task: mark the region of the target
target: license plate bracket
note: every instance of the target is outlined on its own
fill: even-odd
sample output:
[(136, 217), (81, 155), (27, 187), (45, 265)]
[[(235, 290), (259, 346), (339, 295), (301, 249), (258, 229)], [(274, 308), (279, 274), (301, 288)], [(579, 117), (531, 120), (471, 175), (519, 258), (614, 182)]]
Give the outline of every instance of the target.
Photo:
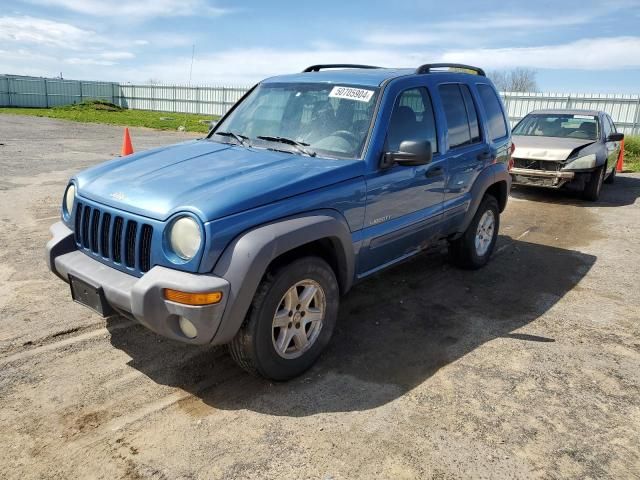
[(115, 314), (115, 310), (108, 303), (104, 294), (102, 287), (92, 285), (73, 276), (69, 275), (71, 294), (74, 301), (92, 309), (104, 317), (107, 317)]

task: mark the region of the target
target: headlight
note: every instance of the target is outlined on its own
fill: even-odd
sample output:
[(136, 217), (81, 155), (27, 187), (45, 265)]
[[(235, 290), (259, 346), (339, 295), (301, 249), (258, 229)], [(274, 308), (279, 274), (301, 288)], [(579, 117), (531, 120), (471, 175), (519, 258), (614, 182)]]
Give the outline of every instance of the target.
[(73, 207), (75, 196), (75, 186), (72, 184), (70, 184), (67, 189), (65, 193), (64, 200), (64, 206), (65, 212), (64, 212), (67, 216), (71, 214)]
[(197, 222), (190, 217), (184, 216), (174, 221), (171, 227), (169, 238), (171, 248), (175, 254), (184, 260), (189, 260), (193, 258), (200, 248), (202, 238), (200, 228)]
[(588, 169), (595, 168), (597, 162), (597, 158), (595, 154), (589, 154), (573, 159), (569, 159), (564, 169), (567, 170), (573, 170)]

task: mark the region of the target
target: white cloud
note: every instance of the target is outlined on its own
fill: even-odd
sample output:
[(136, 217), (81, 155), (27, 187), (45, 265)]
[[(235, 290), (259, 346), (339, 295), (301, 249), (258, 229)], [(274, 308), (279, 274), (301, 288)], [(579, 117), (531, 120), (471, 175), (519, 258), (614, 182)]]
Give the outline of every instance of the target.
[(115, 60), (132, 59), (136, 57), (133, 53), (125, 51), (111, 51), (109, 52), (103, 52), (97, 55), (101, 58), (108, 60)]
[(374, 29), (375, 33), (368, 32), (359, 36), (362, 41), (369, 44), (390, 46), (447, 45), (459, 46), (466, 45), (486, 45), (488, 41), (504, 43), (505, 39), (516, 37), (523, 37), (533, 33), (539, 38), (541, 31), (588, 24), (606, 15), (610, 15), (633, 5), (631, 1), (623, 0), (617, 1), (611, 0), (604, 5), (582, 6), (579, 12), (566, 13), (558, 9), (554, 15), (536, 14), (524, 12), (518, 15), (506, 14), (495, 14), (483, 17), (475, 16), (446, 21), (397, 26), (381, 26)]
[[(394, 67), (415, 67), (428, 61), (463, 63), (477, 65), (487, 69), (509, 68), (525, 66), (541, 69), (591, 69), (640, 68), (640, 37), (614, 37), (582, 40), (565, 44), (533, 47), (490, 49), (461, 49), (446, 51), (428, 50), (412, 51), (405, 49), (401, 51), (389, 48), (375, 49), (316, 49), (312, 50), (236, 49), (200, 56), (196, 53), (193, 74), (193, 83), (208, 84), (217, 83), (246, 85), (274, 75), (299, 72), (308, 65), (320, 63), (360, 63)], [(120, 80), (136, 82), (149, 78), (156, 78), (163, 82), (186, 82), (188, 78), (190, 57), (186, 56), (181, 58), (174, 58), (158, 63), (122, 68), (119, 74)]]
[(28, 16), (16, 17), (5, 16), (0, 18), (0, 40), (10, 42), (15, 42), (22, 45), (26, 44), (73, 49), (78, 49), (85, 48), (87, 44), (95, 41), (95, 32), (79, 28), (69, 24), (38, 18)]
[[(387, 66), (415, 66), (431, 58), (423, 52), (399, 52), (388, 49), (359, 49), (351, 50), (342, 48), (299, 50), (281, 50), (270, 48), (251, 48), (249, 49), (232, 49), (213, 54), (199, 55), (197, 50), (193, 70), (193, 83), (208, 84), (218, 83), (246, 85), (270, 76), (299, 72), (309, 65), (321, 63), (360, 63)], [(147, 65), (138, 65), (134, 68), (125, 68), (120, 70), (122, 80), (135, 82), (149, 78), (154, 78), (164, 82), (187, 82), (189, 74), (190, 57), (168, 59), (164, 62)]]
[(442, 39), (438, 34), (418, 33), (392, 33), (380, 32), (365, 35), (362, 40), (366, 43), (379, 45), (396, 46), (425, 45), (443, 41)]
[(574, 69), (597, 70), (640, 67), (640, 37), (616, 37), (584, 39), (564, 44), (529, 47), (512, 48), (470, 49), (445, 52), (441, 56), (441, 60), (446, 62), (467, 63), (479, 65), (485, 68), (510, 68), (521, 66), (543, 69)]
[(205, 0), (112, 0), (26, 0), (31, 3), (49, 7), (64, 8), (84, 15), (118, 17), (127, 21), (157, 17), (186, 16), (197, 15), (218, 16), (230, 13), (231, 9), (213, 6), (209, 5)]

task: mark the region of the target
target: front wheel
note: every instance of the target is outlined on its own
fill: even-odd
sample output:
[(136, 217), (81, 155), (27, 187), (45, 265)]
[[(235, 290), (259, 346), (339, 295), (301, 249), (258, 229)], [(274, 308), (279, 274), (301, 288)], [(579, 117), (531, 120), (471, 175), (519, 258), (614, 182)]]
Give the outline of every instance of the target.
[(492, 195), (486, 195), (482, 201), (476, 213), (467, 229), (461, 237), (449, 243), (449, 257), (452, 263), (462, 268), (471, 269), (478, 269), (485, 265), (488, 261), (494, 249), (498, 233), (500, 220), (498, 202)]
[(299, 375), (312, 366), (329, 342), (336, 322), (339, 302), (339, 289), (334, 272), (325, 261), (317, 257), (304, 257), (268, 273), (260, 284), (244, 323), (228, 347), (231, 355), (238, 365), (247, 371), (274, 380), (287, 380)]
[(609, 184), (613, 184), (615, 183), (616, 173), (617, 173), (616, 169), (616, 165), (614, 162), (614, 165), (611, 171), (604, 181), (604, 183)]
[(605, 174), (606, 165), (603, 165), (592, 172), (589, 179), (586, 184), (583, 191), (583, 198), (590, 201), (597, 201), (599, 198)]

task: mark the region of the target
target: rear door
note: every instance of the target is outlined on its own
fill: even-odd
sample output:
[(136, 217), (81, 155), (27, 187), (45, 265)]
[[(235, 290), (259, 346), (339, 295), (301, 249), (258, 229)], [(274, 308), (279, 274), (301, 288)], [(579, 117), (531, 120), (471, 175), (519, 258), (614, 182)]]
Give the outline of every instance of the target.
[(447, 224), (446, 228), (457, 225), (468, 209), (471, 199), (470, 191), (477, 177), (488, 162), (492, 161), (494, 157), (488, 144), (484, 138), (477, 107), (469, 86), (462, 83), (441, 83), (437, 88), (439, 97), (446, 121), (446, 138), (445, 153), (448, 174), (445, 187), (443, 210), (444, 220)]

